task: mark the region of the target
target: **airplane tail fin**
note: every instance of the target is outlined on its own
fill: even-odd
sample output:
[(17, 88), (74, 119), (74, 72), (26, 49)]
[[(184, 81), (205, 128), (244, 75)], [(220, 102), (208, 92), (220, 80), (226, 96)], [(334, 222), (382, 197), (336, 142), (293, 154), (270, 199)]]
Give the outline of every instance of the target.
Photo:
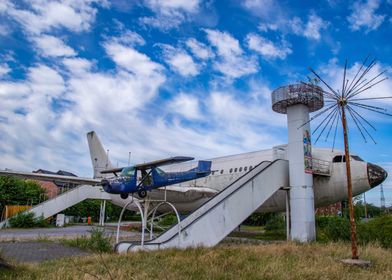
[(92, 131), (87, 133), (87, 137), (89, 148), (92, 164), (94, 172), (94, 178), (99, 178), (106, 177), (100, 172), (107, 169), (114, 168), (113, 167), (108, 157), (107, 153), (104, 149), (95, 131)]
[(211, 171), (211, 166), (212, 162), (210, 161), (205, 161), (201, 160), (198, 162), (197, 173), (199, 174), (203, 174), (210, 173)]

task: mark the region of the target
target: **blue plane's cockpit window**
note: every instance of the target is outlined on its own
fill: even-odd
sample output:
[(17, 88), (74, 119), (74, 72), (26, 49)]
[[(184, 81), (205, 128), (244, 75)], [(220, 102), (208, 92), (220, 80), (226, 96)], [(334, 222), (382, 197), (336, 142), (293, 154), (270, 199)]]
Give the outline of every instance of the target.
[(135, 173), (135, 168), (133, 167), (127, 167), (123, 169), (121, 173), (121, 176), (128, 177), (130, 177), (134, 175)]
[(159, 175), (164, 175), (165, 173), (162, 169), (158, 168), (155, 168), (155, 169)]

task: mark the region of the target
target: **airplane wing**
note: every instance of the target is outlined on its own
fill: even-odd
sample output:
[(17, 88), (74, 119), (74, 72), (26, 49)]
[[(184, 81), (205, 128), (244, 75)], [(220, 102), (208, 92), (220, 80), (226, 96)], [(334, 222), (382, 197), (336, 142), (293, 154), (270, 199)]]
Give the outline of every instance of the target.
[(162, 200), (165, 196), (166, 191), (166, 197), (168, 201), (185, 203), (192, 202), (196, 200), (204, 198), (208, 198), (214, 196), (218, 191), (210, 188), (202, 187), (184, 186), (180, 186), (170, 185), (172, 186), (161, 187), (163, 188), (154, 189), (153, 191), (149, 192), (149, 196), (153, 199)]
[[(167, 165), (189, 161), (194, 159), (193, 157), (177, 156), (176, 157), (172, 157), (158, 160), (140, 164), (135, 165), (134, 167), (139, 170), (143, 169), (149, 169), (153, 167), (164, 166), (162, 165)], [(121, 168), (116, 168), (104, 170), (100, 172), (101, 174), (112, 173), (117, 174), (115, 173), (121, 172), (124, 167), (119, 167)]]
[(69, 183), (73, 183), (83, 185), (100, 185), (101, 181), (100, 179), (85, 178), (81, 177), (67, 176), (62, 175), (46, 174), (27, 172), (21, 172), (4, 170), (0, 170), (0, 176), (8, 176), (17, 177), (25, 179), (30, 179), (46, 181), (55, 181)]

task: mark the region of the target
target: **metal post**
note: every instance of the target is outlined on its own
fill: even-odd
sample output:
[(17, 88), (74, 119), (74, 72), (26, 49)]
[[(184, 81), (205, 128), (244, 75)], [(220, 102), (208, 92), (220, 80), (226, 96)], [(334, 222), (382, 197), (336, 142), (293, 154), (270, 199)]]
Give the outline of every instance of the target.
[(105, 224), (105, 220), (106, 204), (106, 200), (102, 200), (104, 201), (101, 201), (100, 217), (100, 226), (104, 226)]
[[(345, 110), (344, 106), (341, 106), (342, 118), (343, 131), (344, 137), (344, 143), (346, 163), (347, 186), (348, 192), (348, 197), (349, 211), (350, 221), (351, 239), (352, 255), (352, 259), (358, 259), (357, 239), (356, 230), (355, 218), (354, 214), (354, 210), (352, 198), (352, 180), (351, 176), (350, 157), (348, 141), (347, 126), (347, 122), (346, 117)], [(343, 99), (342, 102), (346, 102)]]
[(290, 203), (289, 190), (284, 191), (286, 192), (286, 237), (287, 241), (290, 240)]
[(367, 206), (366, 200), (366, 196), (365, 193), (363, 193), (364, 197), (364, 205), (365, 215), (365, 219), (369, 218), (368, 217)]

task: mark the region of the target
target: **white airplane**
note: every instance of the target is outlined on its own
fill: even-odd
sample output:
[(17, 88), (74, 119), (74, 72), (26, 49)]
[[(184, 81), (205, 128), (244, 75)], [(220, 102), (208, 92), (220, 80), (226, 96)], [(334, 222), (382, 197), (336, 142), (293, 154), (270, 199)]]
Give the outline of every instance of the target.
[[(148, 193), (148, 198), (152, 200), (166, 200), (174, 205), (180, 213), (186, 213), (192, 211), (244, 174), (263, 161), (272, 161), (276, 159), (286, 159), (286, 144), (270, 149), (209, 159), (212, 163), (210, 175), (202, 178), (156, 189)], [(315, 207), (324, 206), (347, 199), (346, 169), (344, 152), (325, 148), (312, 148), (313, 182)], [(14, 176), (40, 180), (69, 182), (79, 184), (99, 185), (102, 179), (109, 175), (103, 171), (113, 168), (101, 143), (96, 133), (92, 131), (87, 134), (91, 158), (94, 170), (94, 178), (88, 178), (8, 171), (0, 171), (0, 176)], [(351, 155), (351, 168), (353, 187), (353, 195), (355, 196), (371, 189), (382, 183), (387, 178), (387, 172), (379, 166), (363, 161), (358, 155)], [(256, 212), (273, 212), (284, 211), (286, 206), (285, 202), (286, 194), (284, 190), (279, 190), (260, 207)], [(174, 172), (179, 171), (185, 171), (196, 166), (197, 162), (187, 162), (163, 167), (164, 171)], [(122, 207), (133, 198), (122, 199), (119, 194), (110, 194), (113, 203)], [(128, 209), (138, 210), (131, 205)]]

